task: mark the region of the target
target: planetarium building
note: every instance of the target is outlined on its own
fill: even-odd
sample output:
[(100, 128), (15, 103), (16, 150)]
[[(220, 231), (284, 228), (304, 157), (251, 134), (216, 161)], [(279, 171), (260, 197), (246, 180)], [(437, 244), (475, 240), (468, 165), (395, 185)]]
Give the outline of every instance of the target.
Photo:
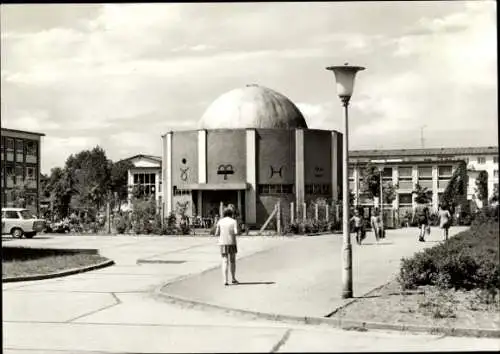
[(243, 222), (251, 226), (261, 226), (279, 202), (284, 213), (289, 213), (291, 202), (296, 206), (315, 199), (337, 200), (341, 190), (342, 162), (342, 136), (338, 131), (310, 129), (298, 108), (285, 96), (268, 88), (257, 85), (249, 85), (224, 93), (211, 104), (201, 118), (197, 130), (183, 131), (171, 131), (162, 136), (163, 142), (162, 161), (163, 209), (167, 214), (181, 206), (186, 206), (188, 214), (209, 217), (219, 213), (220, 204), (234, 204), (240, 212)]

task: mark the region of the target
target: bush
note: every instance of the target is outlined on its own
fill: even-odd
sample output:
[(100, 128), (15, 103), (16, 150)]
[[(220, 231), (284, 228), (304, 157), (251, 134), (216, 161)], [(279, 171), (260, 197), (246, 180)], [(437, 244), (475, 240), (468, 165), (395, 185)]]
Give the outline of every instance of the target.
[(500, 271), (498, 246), (499, 240), (499, 228), (498, 221), (486, 214), (477, 218), (469, 230), (465, 231), (437, 246), (422, 251), (407, 259), (403, 258), (398, 279), (403, 288), (410, 289), (427, 285), (434, 285), (442, 289), (450, 288), (459, 289), (500, 289)]

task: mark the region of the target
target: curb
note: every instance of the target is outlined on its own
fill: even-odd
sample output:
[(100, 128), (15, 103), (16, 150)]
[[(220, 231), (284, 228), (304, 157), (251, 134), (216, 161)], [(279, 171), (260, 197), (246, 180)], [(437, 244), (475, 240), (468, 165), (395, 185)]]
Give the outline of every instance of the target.
[[(229, 314), (241, 315), (255, 319), (257, 318), (288, 323), (312, 325), (325, 325), (346, 330), (367, 330), (371, 329), (382, 330), (389, 330), (405, 332), (412, 332), (467, 337), (477, 337), (500, 338), (500, 330), (486, 329), (456, 328), (437, 327), (402, 324), (394, 324), (351, 320), (333, 319), (325, 317), (315, 317), (286, 315), (230, 308), (222, 306), (185, 298), (177, 295), (166, 294), (160, 290), (166, 285), (164, 284), (154, 290), (153, 295), (170, 303), (174, 304), (187, 305), (191, 308), (219, 310)], [(347, 306), (357, 300), (354, 300), (341, 307)], [(337, 312), (338, 309), (333, 312)]]
[(4, 283), (14, 282), (29, 281), (41, 280), (54, 278), (67, 276), (85, 272), (99, 269), (107, 267), (115, 264), (114, 260), (108, 260), (97, 264), (84, 267), (70, 269), (54, 273), (46, 274), (38, 274), (16, 277), (11, 277), (3, 278), (2, 281)]

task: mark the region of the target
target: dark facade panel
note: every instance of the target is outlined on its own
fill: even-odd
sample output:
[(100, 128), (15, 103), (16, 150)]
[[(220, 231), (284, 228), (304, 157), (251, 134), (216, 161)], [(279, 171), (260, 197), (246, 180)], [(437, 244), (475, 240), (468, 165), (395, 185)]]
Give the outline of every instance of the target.
[(257, 184), (295, 184), (295, 130), (258, 129), (256, 132), (257, 142), (257, 156), (256, 160), (257, 168)]
[(330, 131), (310, 130), (304, 130), (304, 164), (305, 184), (331, 184), (332, 178), (332, 167), (331, 144), (332, 139)]
[(207, 131), (207, 183), (225, 183), (246, 182), (246, 130), (242, 129), (238, 130), (211, 130)]

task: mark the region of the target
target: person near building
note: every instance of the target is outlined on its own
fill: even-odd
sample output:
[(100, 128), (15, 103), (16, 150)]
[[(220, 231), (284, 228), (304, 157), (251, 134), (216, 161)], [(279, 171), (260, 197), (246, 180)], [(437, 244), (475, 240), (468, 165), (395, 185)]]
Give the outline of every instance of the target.
[(363, 238), (363, 230), (364, 232), (363, 225), (363, 219), (358, 209), (357, 208), (354, 212), (354, 216), (351, 218), (350, 222), (352, 223), (353, 229), (352, 229), (356, 234), (356, 241), (358, 245), (361, 245)]
[(230, 271), (232, 280), (231, 284), (239, 284), (235, 277), (236, 267), (236, 260), (237, 246), (236, 237), (238, 233), (237, 222), (233, 217), (234, 215), (232, 208), (226, 208), (223, 212), (223, 217), (217, 222), (216, 227), (215, 236), (219, 237), (218, 241), (222, 258), (222, 268), (224, 285), (228, 286), (228, 267)]
[(378, 242), (380, 238), (383, 238), (383, 231), (382, 227), (381, 216), (379, 210), (377, 209), (379, 208), (375, 209), (371, 217), (371, 226), (374, 232), (375, 237), (377, 242)]
[(443, 235), (445, 240), (448, 240), (449, 233), (449, 229), (451, 225), (451, 213), (444, 207), (440, 204), (438, 208), (438, 215), (440, 228), (443, 229)]
[(413, 220), (414, 224), (416, 222), (419, 228), (419, 236), (418, 241), (423, 242), (425, 242), (425, 234), (429, 227), (429, 221), (430, 217), (429, 212), (429, 208), (425, 205), (418, 205), (415, 209), (415, 211), (413, 215)]

